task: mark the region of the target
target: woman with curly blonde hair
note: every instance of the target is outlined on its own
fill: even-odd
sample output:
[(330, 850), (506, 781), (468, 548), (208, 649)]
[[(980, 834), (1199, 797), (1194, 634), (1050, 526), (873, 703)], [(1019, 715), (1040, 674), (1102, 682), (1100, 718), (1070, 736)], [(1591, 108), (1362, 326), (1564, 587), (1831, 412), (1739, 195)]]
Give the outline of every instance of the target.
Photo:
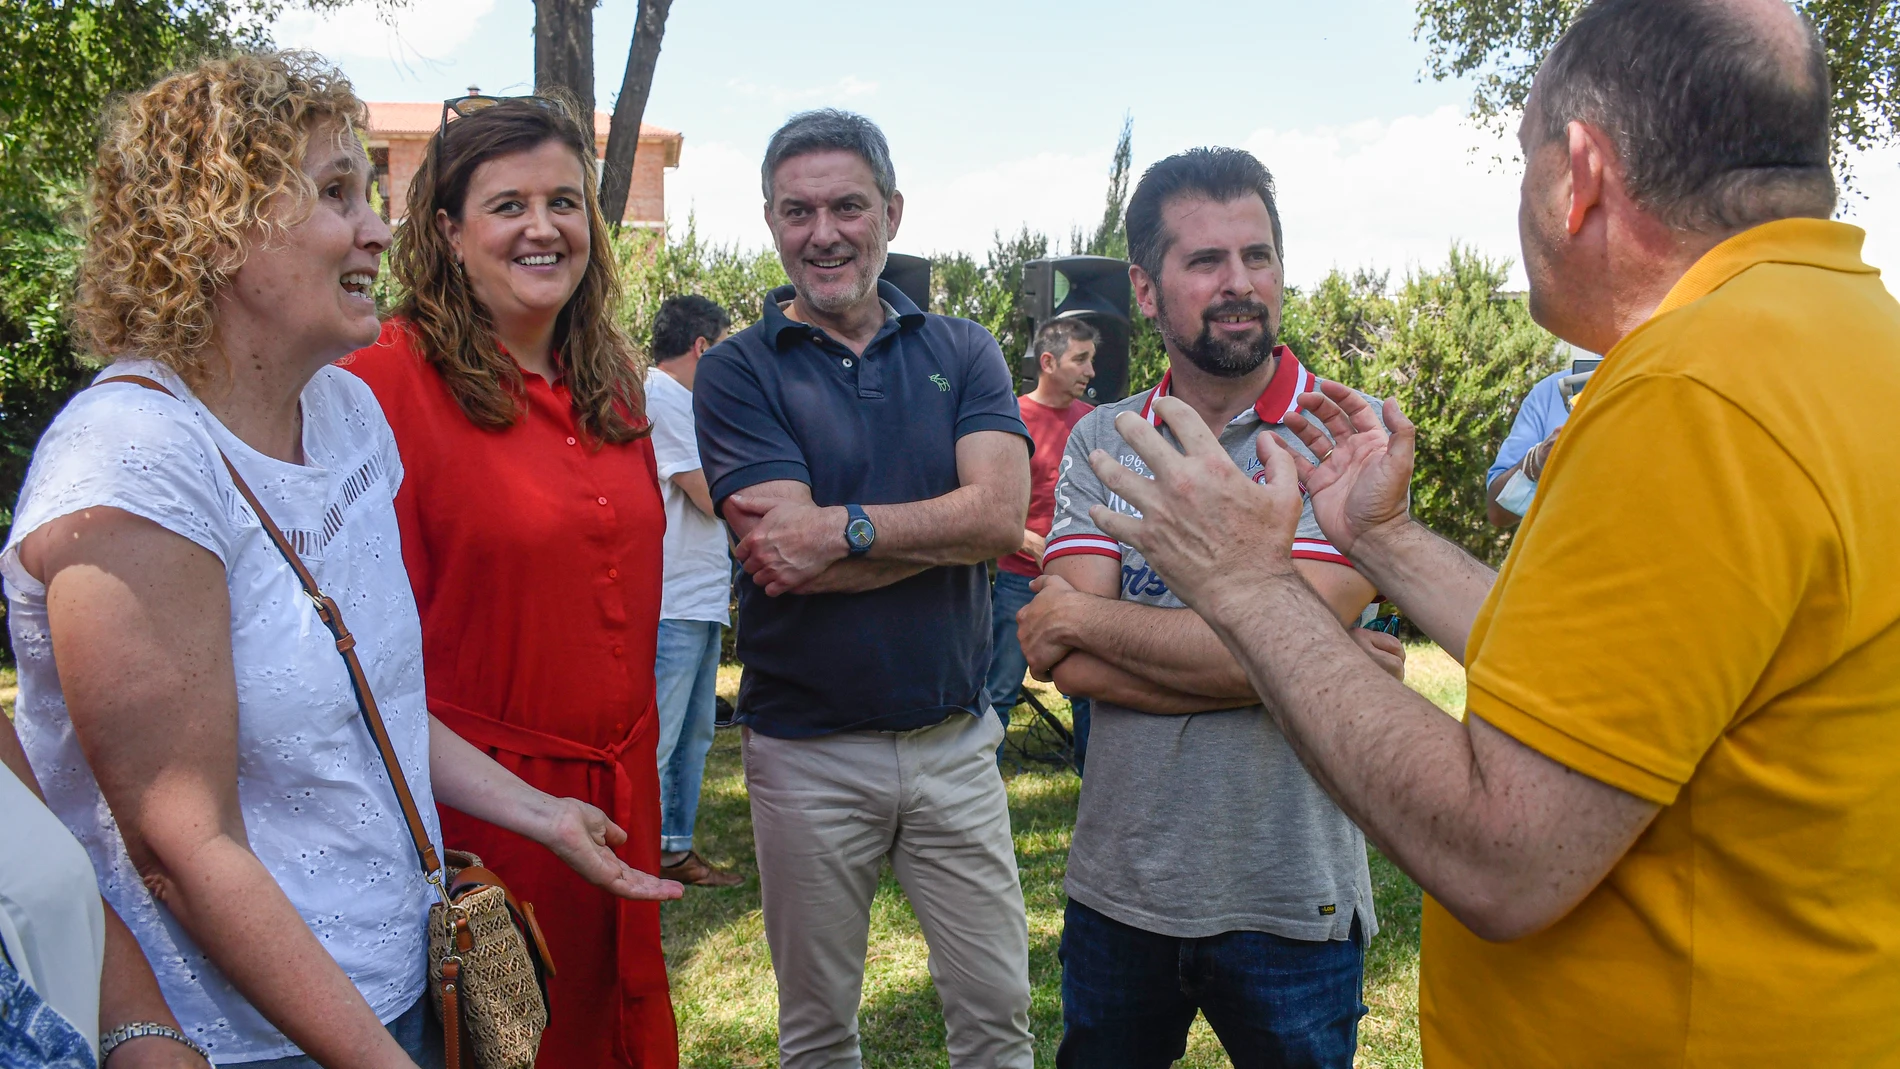
[(109, 128), (94, 176), (75, 325), (107, 370), (54, 421), (37, 449), (1, 560), (19, 669), (18, 727), (49, 804), (87, 848), (103, 894), (138, 939), (184, 1032), (220, 1065), (402, 1067), (440, 1063), (423, 1000), (428, 891), (390, 780), (363, 722), (337, 645), (239, 489), (240, 477), (346, 617), (398, 759), (437, 843), (433, 800), (459, 808), (545, 846), (590, 881), (625, 897), (675, 896), (679, 889), (626, 867), (610, 849), (623, 835), (596, 806), (535, 790), (431, 720), (424, 702), (420, 624), (400, 559), (394, 500), (404, 469), (374, 397), (357, 379), (328, 365), (377, 336), (372, 287), (390, 232), (368, 202), (369, 163), (356, 135), (365, 111), (344, 79), (312, 55), (258, 54), (208, 61), (131, 97)]
[[(413, 180), (391, 262), (406, 297), (376, 343), (345, 362), (381, 401), (410, 475), (397, 499), (405, 560), (421, 611), (430, 712), (528, 783), (600, 805), (629, 832), (620, 858), (647, 873), (660, 868), (655, 663), (665, 519), (642, 390), (642, 359), (611, 316), (619, 290), (607, 230), (596, 200), (593, 133), (562, 100), (470, 98), (445, 103), (444, 121)], [(564, 903), (541, 917), (558, 973), (550, 980), (550, 1022), (539, 1065), (676, 1067), (676, 1037), (655, 904), (615, 901), (533, 855), (518, 836), (474, 814), (443, 813), (449, 838), (507, 867), (511, 886), (530, 899)]]

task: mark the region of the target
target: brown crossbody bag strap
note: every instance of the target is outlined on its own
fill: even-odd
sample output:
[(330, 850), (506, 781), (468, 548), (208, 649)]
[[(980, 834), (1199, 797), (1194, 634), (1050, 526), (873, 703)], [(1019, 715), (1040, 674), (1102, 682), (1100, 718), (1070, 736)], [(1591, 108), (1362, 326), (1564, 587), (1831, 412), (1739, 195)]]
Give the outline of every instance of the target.
[[(347, 627), (335, 602), (320, 590), (312, 574), (222, 449), (218, 453), (237, 490), (261, 523), (262, 528), (294, 572), (304, 592), (335, 639), (335, 645), (345, 663), (361, 714), (390, 778), (422, 868), (446, 905), (449, 901), (442, 863), (427, 833), (426, 828), (394, 749), (365, 673), (355, 650), (356, 641)], [(100, 380), (93, 385), (121, 382), (133, 384), (177, 398), (176, 394), (160, 382), (145, 376), (123, 375)]]
[[(440, 899), (443, 942), (439, 953), (432, 933), (430, 987), (442, 1025), (447, 1069), (530, 1069), (547, 1023), (546, 977), (555, 971), (531, 904), (518, 901), (502, 880), (471, 855), (457, 854), (451, 858), (460, 862), (453, 876), (446, 870), (431, 840), (394, 749), (349, 631), (335, 602), (322, 592), (303, 561), (222, 449), (218, 453), (235, 487), (294, 574), (332, 636), (347, 669), (360, 712), (391, 781), (425, 877)], [(123, 381), (177, 398), (164, 384), (143, 375), (123, 375), (99, 380), (94, 386)], [(512, 982), (510, 976), (526, 977), (526, 984)], [(500, 889), (500, 898), (488, 893), (487, 888)], [(438, 923), (432, 906), (431, 928)], [(480, 963), (466, 958), (473, 950)]]

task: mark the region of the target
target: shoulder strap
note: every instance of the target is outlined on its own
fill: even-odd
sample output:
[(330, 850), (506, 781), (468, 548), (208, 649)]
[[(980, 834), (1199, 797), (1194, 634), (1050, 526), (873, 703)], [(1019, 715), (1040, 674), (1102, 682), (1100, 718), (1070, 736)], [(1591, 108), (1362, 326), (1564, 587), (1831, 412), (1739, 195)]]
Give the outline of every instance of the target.
[[(237, 490), (258, 518), (264, 531), (294, 572), (302, 588), (315, 607), (320, 618), (333, 635), (337, 649), (345, 663), (361, 714), (384, 764), (395, 791), (415, 849), (426, 876), (447, 902), (442, 866), (429, 837), (355, 649), (356, 642), (334, 601), (322, 593), (311, 573), (222, 449), (218, 452)], [(177, 398), (172, 390), (152, 378), (135, 375), (123, 375), (99, 380), (94, 386), (118, 382), (129, 383)]]

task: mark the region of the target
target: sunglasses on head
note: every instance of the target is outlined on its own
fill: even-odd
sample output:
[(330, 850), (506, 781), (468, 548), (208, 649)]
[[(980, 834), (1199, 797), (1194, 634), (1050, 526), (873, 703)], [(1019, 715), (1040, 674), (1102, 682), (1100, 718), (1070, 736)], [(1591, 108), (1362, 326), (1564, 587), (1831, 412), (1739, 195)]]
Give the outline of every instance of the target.
[(562, 109), (560, 102), (552, 98), (535, 95), (505, 96), (490, 96), (470, 93), (464, 96), (444, 100), (442, 116), (437, 136), (441, 137), (453, 120), (468, 117), (505, 102), (527, 102), (551, 111), (559, 113)]

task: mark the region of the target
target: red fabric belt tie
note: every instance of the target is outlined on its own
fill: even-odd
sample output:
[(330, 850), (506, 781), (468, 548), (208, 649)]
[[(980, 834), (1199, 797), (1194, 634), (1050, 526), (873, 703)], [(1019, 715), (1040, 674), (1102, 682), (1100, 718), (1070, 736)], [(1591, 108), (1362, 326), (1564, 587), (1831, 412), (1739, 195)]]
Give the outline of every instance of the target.
[[(640, 734), (646, 714), (633, 718), (626, 736), (604, 749), (495, 720), (430, 696), (427, 708), (446, 726), (475, 746), (503, 750), (525, 757), (578, 761), (610, 766), (615, 774), (610, 818), (632, 836), (633, 785), (621, 757)], [(624, 914), (631, 902), (616, 898), (616, 947), (623, 982), (639, 975), (640, 950), (634, 942), (632, 928)]]
[(620, 757), (635, 740), (642, 725), (642, 718), (634, 718), (625, 737), (605, 748), (594, 747), (568, 739), (505, 723), (480, 715), (433, 697), (428, 697), (429, 711), (461, 737), (477, 746), (504, 750), (526, 757), (587, 762), (611, 767), (615, 775), (611, 817), (624, 831), (632, 827), (632, 784)]

